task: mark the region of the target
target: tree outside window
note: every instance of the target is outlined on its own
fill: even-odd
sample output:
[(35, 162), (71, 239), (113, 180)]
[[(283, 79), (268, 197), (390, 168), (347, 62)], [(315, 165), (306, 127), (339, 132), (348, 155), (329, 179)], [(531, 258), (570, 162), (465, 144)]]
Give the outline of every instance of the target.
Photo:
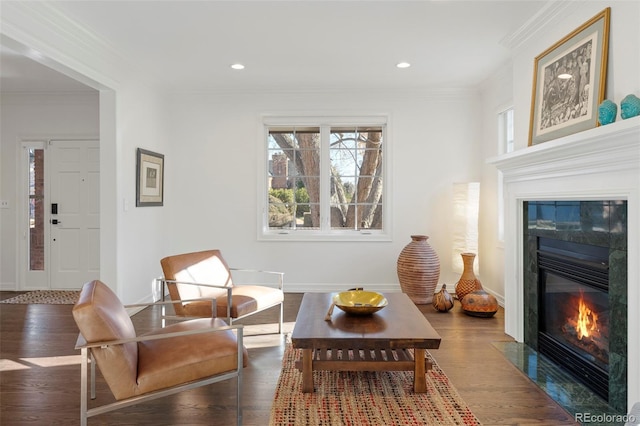
[(310, 233), (332, 234), (347, 231), (380, 231), (384, 229), (384, 170), (383, 153), (385, 125), (368, 125), (267, 126), (268, 204), (266, 221), (268, 231), (300, 231)]

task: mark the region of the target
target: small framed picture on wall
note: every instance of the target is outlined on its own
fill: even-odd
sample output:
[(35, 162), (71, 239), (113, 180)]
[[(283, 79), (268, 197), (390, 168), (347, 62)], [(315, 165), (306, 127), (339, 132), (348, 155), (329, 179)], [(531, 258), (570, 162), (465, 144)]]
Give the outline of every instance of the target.
[(139, 148), (137, 150), (136, 173), (136, 207), (155, 206), (163, 206), (164, 155)]

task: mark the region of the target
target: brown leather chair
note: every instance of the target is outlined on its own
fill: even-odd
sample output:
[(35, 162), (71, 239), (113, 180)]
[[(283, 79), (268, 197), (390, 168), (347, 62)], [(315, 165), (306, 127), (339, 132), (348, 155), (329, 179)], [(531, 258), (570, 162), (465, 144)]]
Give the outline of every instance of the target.
[[(222, 319), (212, 318), (183, 321), (138, 337), (132, 322), (125, 308), (109, 287), (97, 279), (87, 283), (83, 286), (79, 299), (73, 308), (72, 313), (80, 332), (76, 349), (81, 349), (81, 424), (85, 426), (89, 417), (131, 405), (235, 377), (237, 381), (237, 421), (241, 424), (241, 405), (242, 367), (248, 360), (247, 354), (243, 347), (242, 326), (228, 326)], [(89, 358), (91, 370), (91, 398), (95, 400), (95, 364), (99, 368), (116, 401), (108, 404), (88, 409), (87, 393)]]
[[(161, 280), (163, 301), (165, 284), (173, 301), (182, 300), (183, 302), (173, 304), (176, 315), (188, 317), (225, 317), (230, 325), (236, 320), (275, 306), (280, 306), (278, 333), (282, 333), (283, 323), (283, 273), (279, 272), (229, 268), (222, 256), (220, 250), (207, 250), (169, 256), (162, 259), (161, 264), (164, 276)], [(232, 273), (250, 273), (254, 276), (265, 275), (272, 278), (272, 285), (233, 284)], [(216, 312), (213, 312), (211, 300), (215, 300)]]

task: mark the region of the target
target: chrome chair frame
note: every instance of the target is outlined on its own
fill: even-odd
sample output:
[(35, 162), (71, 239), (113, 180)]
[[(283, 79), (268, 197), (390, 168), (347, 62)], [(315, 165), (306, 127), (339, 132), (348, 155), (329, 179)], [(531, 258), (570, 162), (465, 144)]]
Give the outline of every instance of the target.
[[(140, 336), (135, 338), (89, 343), (80, 334), (74, 348), (81, 351), (81, 426), (87, 426), (88, 418), (94, 416), (147, 401), (175, 394), (184, 391), (230, 379), (235, 377), (237, 382), (236, 400), (237, 406), (237, 425), (242, 426), (242, 380), (243, 358), (243, 325), (231, 325), (229, 326), (144, 336)], [(96, 373), (95, 369), (96, 363), (92, 352), (92, 348), (105, 348), (109, 346), (120, 345), (133, 342), (140, 342), (199, 334), (220, 332), (228, 330), (235, 330), (238, 350), (238, 357), (236, 370), (215, 375), (171, 387), (88, 409), (88, 392), (90, 386), (91, 399), (96, 400)], [(125, 309), (168, 304), (176, 302), (159, 302), (144, 304), (124, 305)], [(215, 304), (215, 299), (211, 302)]]
[[(263, 307), (263, 308), (236, 318), (231, 318), (232, 290), (231, 286), (220, 285), (205, 283), (174, 280), (168, 280), (161, 277), (155, 279), (161, 285), (161, 300), (165, 302), (166, 292), (166, 283), (192, 285), (215, 288), (225, 290), (227, 294), (227, 305), (226, 320), (231, 326), (234, 321), (241, 319), (271, 308), (275, 306), (280, 305), (279, 313), (278, 334), (282, 334), (283, 330), (284, 302), (281, 302)], [(284, 286), (284, 272), (248, 269), (230, 268), (229, 271), (258, 273), (265, 274), (271, 274), (277, 276), (278, 281), (276, 285), (260, 284), (261, 286), (277, 288), (282, 291)], [(175, 316), (166, 316), (163, 310), (163, 317), (174, 319), (184, 319), (193, 317)], [(167, 301), (166, 304), (170, 304), (203, 299), (193, 299), (191, 300)], [(215, 298), (212, 301), (212, 311), (217, 317), (217, 307), (215, 304)], [(234, 287), (240, 287), (244, 284), (237, 284), (233, 283)]]

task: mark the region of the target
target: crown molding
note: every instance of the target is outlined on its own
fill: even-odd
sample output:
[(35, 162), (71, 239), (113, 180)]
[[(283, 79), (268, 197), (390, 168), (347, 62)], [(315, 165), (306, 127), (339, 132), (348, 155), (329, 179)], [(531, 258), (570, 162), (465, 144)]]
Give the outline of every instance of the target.
[(391, 88), (334, 88), (330, 89), (320, 88), (252, 87), (230, 88), (220, 89), (208, 88), (189, 90), (169, 90), (164, 93), (170, 96), (275, 96), (346, 96), (375, 97), (376, 99), (401, 100), (405, 99), (452, 100), (468, 99), (469, 97), (479, 95), (478, 87), (438, 88), (418, 87), (410, 89), (404, 88), (400, 90)]
[(133, 68), (127, 59), (107, 42), (88, 29), (64, 14), (51, 2), (3, 2), (2, 6), (0, 43), (38, 62), (96, 89), (114, 88), (118, 87), (123, 76), (122, 71), (130, 72)]
[(525, 43), (546, 28), (553, 25), (559, 20), (565, 17), (572, 12), (580, 8), (585, 0), (549, 0), (543, 7), (518, 29), (502, 38), (499, 44), (513, 51), (518, 49)]

